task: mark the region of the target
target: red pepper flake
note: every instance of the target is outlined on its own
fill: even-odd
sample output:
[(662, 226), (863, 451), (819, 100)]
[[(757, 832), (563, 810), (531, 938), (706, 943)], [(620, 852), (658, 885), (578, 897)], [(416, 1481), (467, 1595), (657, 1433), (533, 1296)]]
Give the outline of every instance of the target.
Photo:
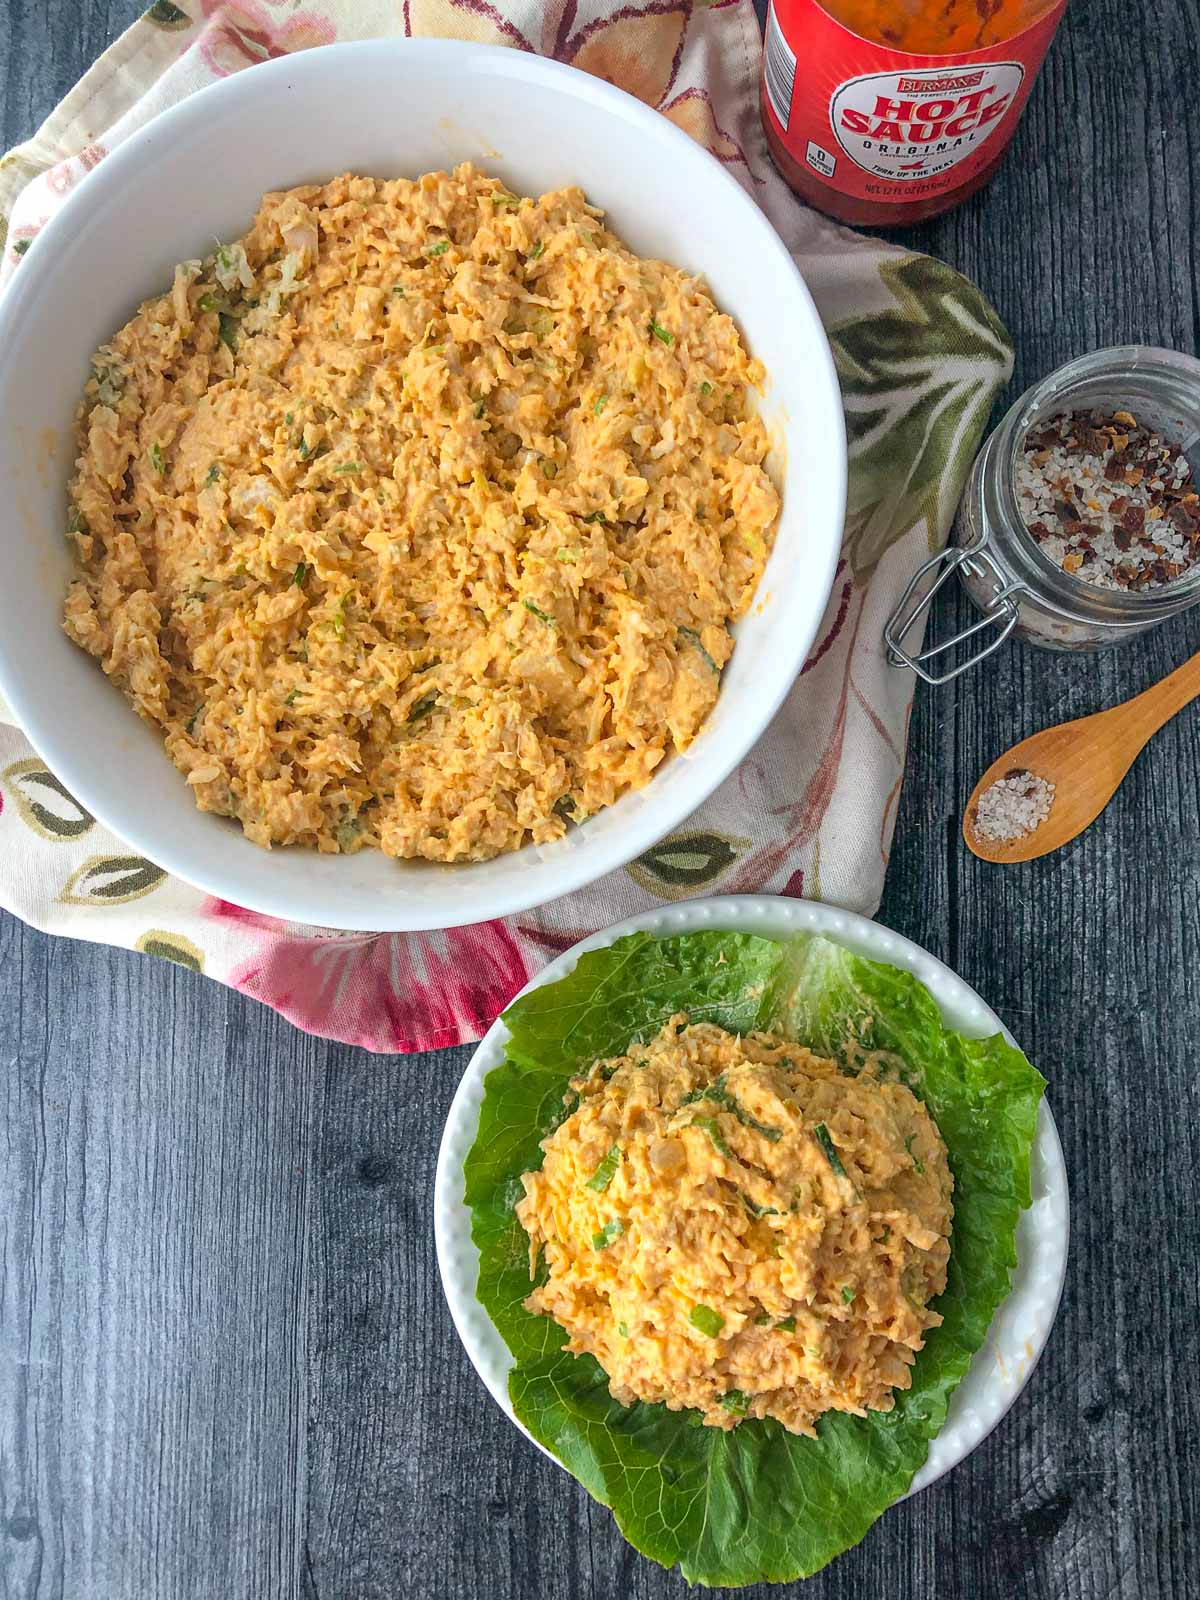
[(1062, 413), (1038, 425), (1023, 441), (1016, 472), (1016, 489), (1025, 527), (1049, 559), (1087, 583), (1102, 587), (1138, 590), (1173, 582), (1200, 563), (1200, 499), (1190, 463), (1179, 447), (1137, 420), (1131, 412)]

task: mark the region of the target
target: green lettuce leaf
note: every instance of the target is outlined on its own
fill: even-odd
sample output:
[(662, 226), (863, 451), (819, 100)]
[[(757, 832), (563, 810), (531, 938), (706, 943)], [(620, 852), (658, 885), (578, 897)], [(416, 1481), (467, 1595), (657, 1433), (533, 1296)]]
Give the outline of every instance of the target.
[[(640, 933), (582, 957), (571, 974), (520, 999), (504, 1015), (512, 1036), (504, 1063), (487, 1077), (478, 1134), (465, 1165), (466, 1199), (481, 1260), (477, 1294), (515, 1357), (509, 1393), (519, 1421), (614, 1515), (626, 1539), (645, 1555), (703, 1585), (734, 1586), (807, 1577), (857, 1542), (882, 1512), (906, 1491), (945, 1418), (947, 1406), (1009, 1288), (1018, 1213), (1030, 1200), (1030, 1151), (1044, 1082), (1028, 1061), (999, 1035), (975, 1042), (946, 1029), (930, 995), (910, 973), (855, 956), (826, 938), (805, 935), (783, 942), (712, 930), (659, 940)], [(573, 1107), (567, 1080), (592, 1061), (649, 1038), (679, 1010), (739, 1032), (770, 1025), (855, 1070), (867, 1053), (886, 1052), (904, 1081), (926, 1102), (945, 1140), (955, 1180), (955, 1216), (947, 1288), (937, 1303), (944, 1325), (932, 1331), (893, 1410), (860, 1418), (828, 1413), (813, 1440), (792, 1436), (773, 1421), (750, 1420), (730, 1432), (702, 1427), (695, 1415), (646, 1404), (618, 1405), (596, 1360), (564, 1352), (564, 1330), (522, 1308), (530, 1286), (528, 1241), (514, 1214), (522, 1172), (541, 1166), (540, 1142)]]

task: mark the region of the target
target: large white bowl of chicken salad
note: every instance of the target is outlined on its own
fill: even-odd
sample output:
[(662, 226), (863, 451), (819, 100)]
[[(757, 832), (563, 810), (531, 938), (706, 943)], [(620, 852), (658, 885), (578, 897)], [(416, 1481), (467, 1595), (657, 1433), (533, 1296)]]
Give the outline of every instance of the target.
[(332, 46), (248, 69), (165, 113), (106, 157), (38, 236), (0, 304), (0, 482), (5, 486), (0, 692), (51, 769), (85, 807), (149, 859), (212, 894), (265, 914), (344, 929), (401, 930), (452, 926), (528, 909), (623, 866), (684, 820), (747, 755), (794, 681), (816, 634), (836, 566), (845, 500), (845, 441), (837, 379), (811, 296), (776, 234), (734, 177), (676, 127), (609, 83), (524, 53), (451, 42), (391, 40)]

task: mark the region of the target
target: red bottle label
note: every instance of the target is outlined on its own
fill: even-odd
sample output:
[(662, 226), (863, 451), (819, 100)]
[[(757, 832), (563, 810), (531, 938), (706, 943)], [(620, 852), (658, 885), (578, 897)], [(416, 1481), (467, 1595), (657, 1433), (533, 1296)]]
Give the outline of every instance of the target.
[(767, 22), (763, 64), (764, 106), (777, 136), (798, 165), (837, 192), (875, 204), (909, 204), (966, 188), (998, 155), (1012, 135), (1047, 48), (1066, 5), (1062, 0), (1023, 32), (1002, 43), (953, 57), (912, 54), (863, 39), (830, 17), (815, 0), (772, 0)]

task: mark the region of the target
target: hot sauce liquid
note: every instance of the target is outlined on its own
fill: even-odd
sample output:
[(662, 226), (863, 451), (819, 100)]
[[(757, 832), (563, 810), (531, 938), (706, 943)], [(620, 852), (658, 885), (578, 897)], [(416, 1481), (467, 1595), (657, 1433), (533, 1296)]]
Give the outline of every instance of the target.
[(846, 222), (891, 226), (918, 221), (954, 207), (986, 183), (998, 167), (1067, 0), (822, 0), (772, 0), (764, 56), (762, 115), (771, 152), (789, 184), (808, 202)]
[(908, 53), (937, 55), (966, 54), (1012, 38), (1054, 7), (1054, 0), (935, 0), (932, 4), (925, 0), (825, 0), (823, 10), (861, 38), (895, 47)]

